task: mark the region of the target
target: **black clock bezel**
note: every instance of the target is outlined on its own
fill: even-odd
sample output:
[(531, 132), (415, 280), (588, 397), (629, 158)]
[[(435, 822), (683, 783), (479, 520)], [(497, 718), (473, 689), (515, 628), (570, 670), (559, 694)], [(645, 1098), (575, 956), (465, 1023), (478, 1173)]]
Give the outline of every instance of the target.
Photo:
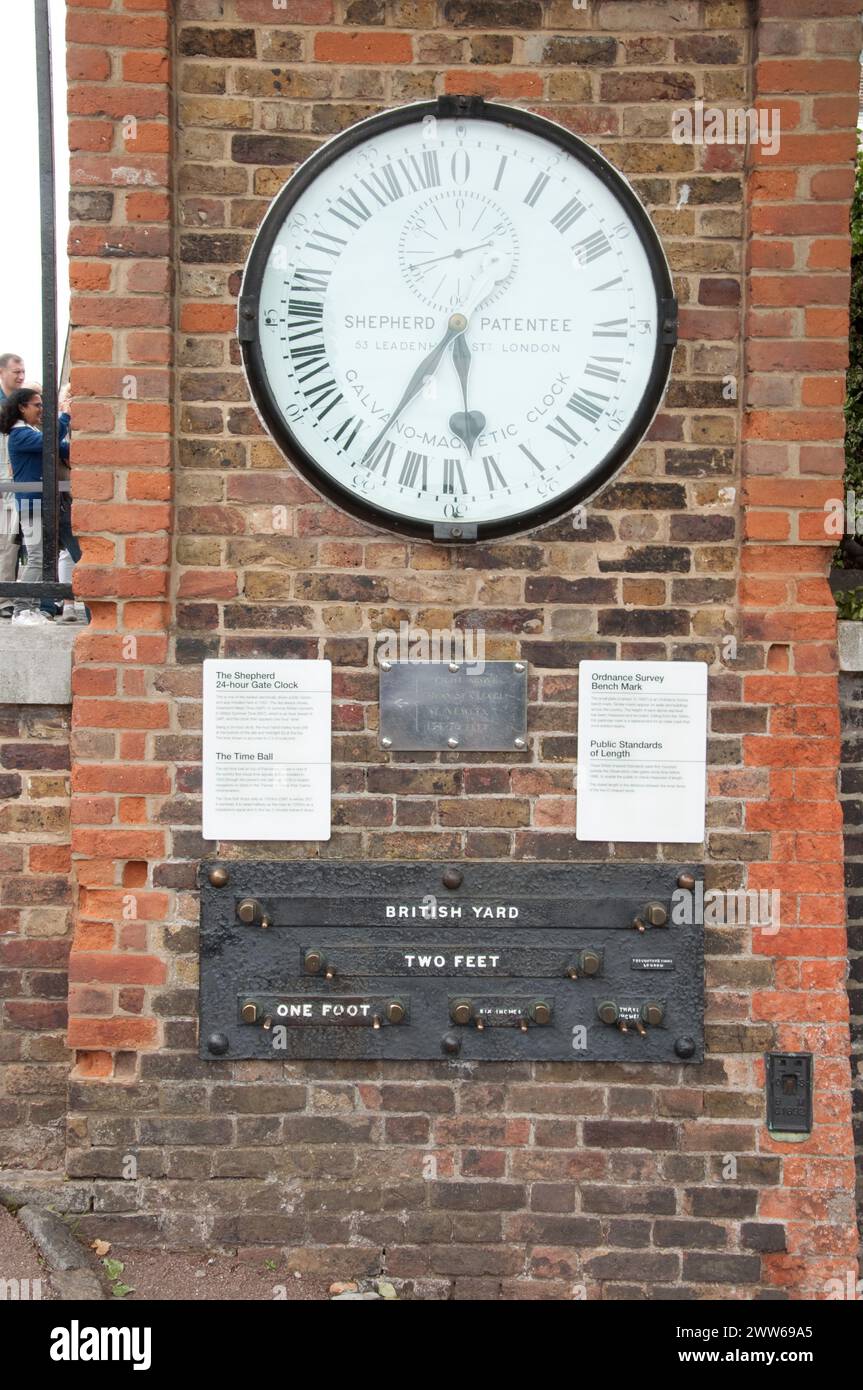
[[(242, 360), (252, 398), (269, 433), (291, 464), (324, 498), (361, 522), (400, 536), (442, 542), (461, 543), (522, 535), (532, 532), (590, 500), (614, 478), (644, 438), (658, 410), (668, 382), (677, 335), (677, 307), (670, 271), (661, 242), (648, 214), (627, 180), (589, 144), (548, 118), (501, 103), (487, 103), (479, 97), (450, 96), (410, 104), (366, 118), (329, 140), (303, 162), (274, 198), (253, 243), (244, 271), (239, 301), (238, 334)], [(545, 503), (492, 521), (434, 522), (406, 516), (365, 500), (337, 482), (312, 456), (291, 430), (274, 396), (264, 364), (259, 332), (259, 302), (263, 276), (275, 241), (294, 204), (321, 172), (349, 151), (382, 133), (402, 126), (421, 124), (426, 117), (482, 119), (528, 131), (550, 142), (580, 161), (612, 191), (631, 221), (647, 258), (656, 296), (657, 333), (653, 363), (639, 406), (612, 448), (576, 485)]]

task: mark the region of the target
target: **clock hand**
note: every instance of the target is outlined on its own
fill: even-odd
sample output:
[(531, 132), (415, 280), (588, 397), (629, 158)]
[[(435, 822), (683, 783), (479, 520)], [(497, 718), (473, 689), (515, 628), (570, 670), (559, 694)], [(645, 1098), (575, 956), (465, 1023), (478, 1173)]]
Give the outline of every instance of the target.
[(366, 462), (382, 439), (404, 410), (421, 390), (427, 379), (435, 373), (450, 343), (465, 332), (468, 325), (469, 316), (493, 291), (498, 282), (506, 277), (509, 272), (509, 266), (504, 256), (497, 252), (483, 261), (480, 270), (488, 272), (478, 277), (463, 310), (451, 314), (444, 336), (440, 342), (415, 370), (400, 400), (387, 421), (365, 452), (362, 462)]
[(472, 359), (472, 355), (464, 334), (460, 334), (453, 343), (452, 357), (461, 385), (464, 407), (464, 414), (456, 413), (451, 416), (449, 424), (450, 430), (462, 440), (471, 454), (476, 440), (485, 428), (486, 422), (485, 416), (480, 411), (470, 411), (468, 405), (468, 378)]
[(458, 249), (452, 253), (450, 253), (416, 263), (411, 269), (414, 270), (423, 268), (439, 262), (446, 259), (459, 258), (473, 251), (486, 248), (493, 244), (489, 241), (471, 247), (463, 249)]
[[(449, 425), (453, 433), (462, 440), (471, 455), (475, 441), (486, 427), (486, 418), (481, 412), (468, 410), (467, 386), (472, 356), (463, 332), (453, 344), (453, 360), (462, 388), (464, 412), (454, 414), (450, 419)], [(510, 268), (507, 258), (498, 252), (486, 258), (480, 268), (482, 273), (477, 278), (462, 311), (466, 320), (482, 305), (500, 281), (506, 278)]]
[(427, 379), (433, 375), (453, 339), (462, 334), (467, 326), (467, 318), (461, 313), (454, 313), (450, 316), (445, 334), (438, 345), (426, 357), (417, 368), (410, 379), (400, 400), (384, 426), (367, 449), (362, 462), (366, 462), (384, 436), (408, 405), (422, 389)]

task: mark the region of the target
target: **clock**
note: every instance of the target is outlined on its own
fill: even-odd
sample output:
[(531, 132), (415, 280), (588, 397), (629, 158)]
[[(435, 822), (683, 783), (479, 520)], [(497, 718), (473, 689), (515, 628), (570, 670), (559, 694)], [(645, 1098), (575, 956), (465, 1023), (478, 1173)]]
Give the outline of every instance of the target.
[(527, 111), (470, 97), (444, 97), (372, 116), (332, 139), (301, 165), (274, 200), (254, 241), (241, 286), (238, 334), (250, 390), (267, 430), (313, 487), (347, 512), (391, 532), (441, 541), (465, 542), (527, 531), (583, 503), (613, 476), (644, 437), (664, 393), (676, 337), (677, 308), (666, 258), (649, 218), (627, 181), (591, 147), (555, 123)]

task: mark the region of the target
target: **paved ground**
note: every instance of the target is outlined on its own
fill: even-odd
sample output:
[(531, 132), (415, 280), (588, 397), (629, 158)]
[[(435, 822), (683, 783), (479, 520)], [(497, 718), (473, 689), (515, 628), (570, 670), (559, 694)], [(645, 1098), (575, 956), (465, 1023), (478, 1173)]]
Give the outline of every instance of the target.
[(124, 1296), (123, 1302), (152, 1300), (235, 1301), (262, 1300), (327, 1300), (330, 1280), (310, 1277), (294, 1278), (284, 1267), (280, 1272), (276, 1261), (276, 1269), (267, 1268), (267, 1255), (264, 1250), (259, 1261), (240, 1260), (230, 1255), (182, 1254), (126, 1249), (112, 1247), (109, 1258), (124, 1262), (122, 1281), (135, 1291)]
[[(29, 1235), (5, 1207), (0, 1206), (0, 1280), (6, 1280), (6, 1298), (14, 1297), (8, 1281), (15, 1280), (19, 1281), (17, 1293), (20, 1298), (26, 1290), (21, 1285), (21, 1280), (30, 1280), (26, 1293), (32, 1298), (36, 1293), (37, 1286), (42, 1301), (55, 1297), (45, 1265)], [(38, 1287), (34, 1281), (41, 1281)]]

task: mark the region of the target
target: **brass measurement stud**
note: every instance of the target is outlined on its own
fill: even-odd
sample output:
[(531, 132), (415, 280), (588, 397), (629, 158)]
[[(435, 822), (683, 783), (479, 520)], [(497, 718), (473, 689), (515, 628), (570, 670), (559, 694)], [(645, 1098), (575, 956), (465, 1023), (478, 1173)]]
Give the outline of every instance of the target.
[(551, 1020), (551, 1009), (547, 1002), (543, 1001), (538, 1001), (531, 1007), (531, 1016), (535, 1024), (542, 1026), (549, 1024)]
[(305, 973), (318, 974), (322, 970), (324, 963), (324, 956), (319, 950), (311, 949), (305, 952), (303, 964)]
[(653, 1026), (659, 1026), (662, 1022), (664, 1014), (664, 1010), (660, 1004), (654, 1002), (650, 1002), (643, 1005), (641, 1009), (641, 1018), (643, 1022)]
[(619, 1019), (619, 1010), (617, 1004), (610, 1000), (606, 1000), (601, 1002), (598, 1006), (597, 1011), (600, 1020), (609, 1025), (616, 1023)]
[(390, 1024), (399, 1024), (403, 1022), (406, 1016), (406, 1009), (402, 1002), (398, 1000), (391, 1000), (388, 1004), (386, 1010), (386, 1015), (387, 1019)]
[(453, 1021), (458, 1024), (466, 1024), (470, 1022), (472, 1011), (471, 1003), (462, 1000), (454, 1003), (451, 1008), (450, 1015)]
[(644, 911), (643, 916), (648, 924), (654, 927), (661, 927), (666, 925), (668, 920), (668, 914), (666, 909), (663, 904), (656, 902), (649, 902)]
[(258, 1021), (258, 1007), (256, 1003), (250, 1001), (245, 1003), (242, 1007), (241, 1016), (244, 1022), (253, 1024)]

